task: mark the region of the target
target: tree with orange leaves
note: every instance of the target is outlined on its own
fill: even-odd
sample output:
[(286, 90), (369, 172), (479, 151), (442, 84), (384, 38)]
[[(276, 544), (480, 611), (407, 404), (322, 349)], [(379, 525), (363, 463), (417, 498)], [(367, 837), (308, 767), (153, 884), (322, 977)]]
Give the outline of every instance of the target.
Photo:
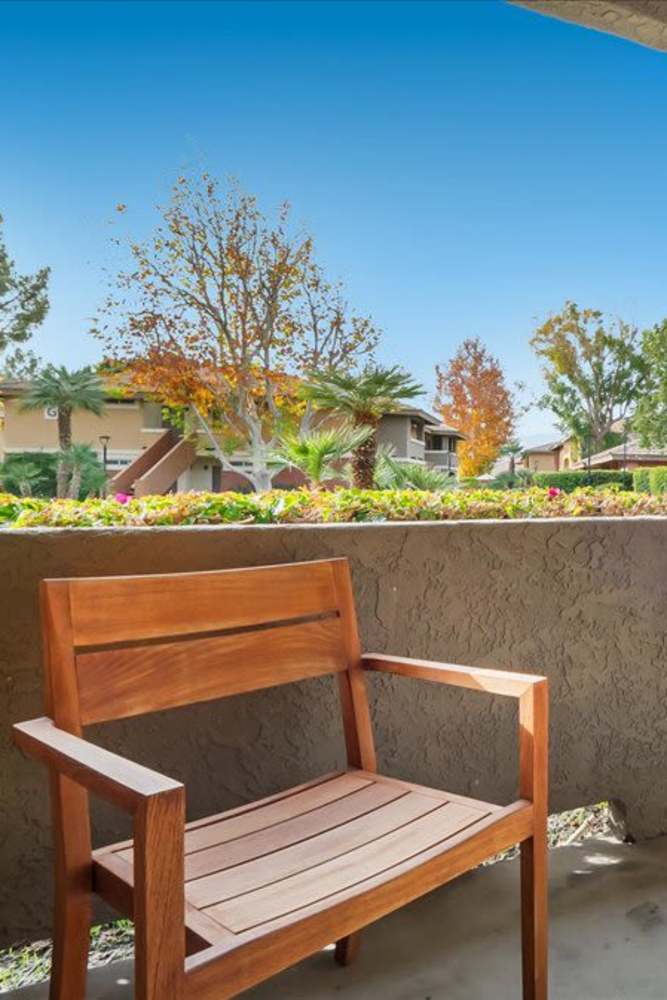
[(256, 490), (268, 489), (276, 469), (273, 463), (278, 436), (287, 426), (308, 426), (309, 406), (295, 392), (302, 377), (314, 371), (347, 370), (373, 351), (380, 334), (370, 319), (351, 314), (339, 286), (328, 282), (315, 262), (311, 237), (290, 230), (287, 205), (281, 208), (274, 222), (261, 213), (255, 199), (232, 185), (221, 193), (215, 179), (205, 174), (197, 182), (181, 176), (174, 188), (170, 204), (161, 210), (162, 221), (148, 241), (130, 243), (131, 266), (119, 273), (103, 306), (94, 331), (104, 344), (107, 360), (122, 371), (124, 383), (172, 407), (183, 407), (208, 437), (224, 469), (241, 472), (229, 459), (224, 438), (248, 449), (250, 468), (242, 471)]
[(458, 446), (459, 475), (463, 478), (481, 475), (490, 468), (514, 430), (515, 414), (513, 395), (507, 384), (498, 360), (490, 354), (479, 338), (469, 338), (463, 342), (447, 366), (436, 366), (436, 393), (435, 406), (445, 422), (465, 434), (465, 439)]

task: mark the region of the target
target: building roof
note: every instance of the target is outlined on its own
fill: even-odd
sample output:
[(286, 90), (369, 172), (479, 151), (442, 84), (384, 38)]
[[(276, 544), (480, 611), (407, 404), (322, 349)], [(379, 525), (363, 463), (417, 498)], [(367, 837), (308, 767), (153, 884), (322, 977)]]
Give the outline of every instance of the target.
[(462, 432), (448, 425), (440, 423), (442, 424), (428, 424), (425, 429), (431, 433), (446, 434), (463, 438), (466, 436)]
[(638, 437), (634, 436), (628, 439), (627, 443), (622, 443), (582, 459), (576, 463), (576, 468), (584, 468), (601, 465), (607, 462), (616, 460), (638, 462), (663, 460), (667, 465), (667, 448), (641, 448)]
[(432, 432), (454, 436), (465, 439), (466, 435), (460, 431), (452, 427), (439, 422), (437, 417), (429, 412), (417, 407), (409, 407), (405, 406), (389, 412), (386, 416), (400, 416), (415, 417), (424, 421), (426, 430)]
[(564, 443), (561, 439), (556, 441), (550, 442), (542, 445), (529, 447), (523, 449), (523, 454), (544, 454), (552, 452), (562, 445)]
[(438, 425), (438, 418), (432, 414), (420, 408), (407, 406), (405, 407), (398, 407), (394, 410), (388, 412), (387, 416), (402, 416), (415, 417), (422, 420), (428, 425)]

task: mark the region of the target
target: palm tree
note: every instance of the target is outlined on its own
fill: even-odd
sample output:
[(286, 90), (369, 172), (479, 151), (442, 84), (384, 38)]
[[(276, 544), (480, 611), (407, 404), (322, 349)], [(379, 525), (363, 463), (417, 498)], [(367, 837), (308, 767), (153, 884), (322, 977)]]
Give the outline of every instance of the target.
[(57, 409), (59, 447), (61, 452), (61, 457), (57, 469), (57, 497), (65, 497), (67, 490), (67, 470), (62, 457), (72, 446), (72, 414), (79, 409), (101, 416), (104, 409), (104, 395), (102, 382), (92, 368), (88, 367), (69, 372), (64, 366), (49, 365), (35, 378), (23, 401), (23, 409), (32, 410), (48, 407)]
[(342, 426), (323, 429), (306, 433), (282, 435), (275, 457), (277, 461), (293, 466), (301, 470), (315, 489), (321, 487), (324, 481), (334, 478), (340, 474), (333, 464), (364, 444), (372, 432), (370, 428)]
[(34, 489), (43, 483), (43, 470), (35, 463), (23, 457), (9, 457), (0, 466), (0, 483), (5, 489), (13, 491), (24, 497), (32, 496)]
[(423, 394), (424, 388), (397, 366), (390, 368), (375, 366), (366, 369), (358, 375), (331, 373), (315, 376), (301, 388), (302, 397), (320, 407), (342, 413), (350, 418), (353, 426), (370, 428), (370, 433), (366, 440), (353, 450), (353, 481), (357, 488), (372, 489), (377, 447), (377, 429), (382, 416), (396, 409), (400, 404)]
[(69, 449), (59, 456), (59, 462), (64, 468), (69, 481), (67, 495), (68, 499), (79, 499), (83, 482), (88, 493), (97, 493), (103, 490), (106, 483), (106, 473), (95, 452), (90, 444), (72, 444)]
[(505, 443), (501, 449), (500, 454), (509, 458), (509, 475), (514, 479), (516, 472), (516, 460), (523, 454), (523, 447), (519, 441), (515, 438)]

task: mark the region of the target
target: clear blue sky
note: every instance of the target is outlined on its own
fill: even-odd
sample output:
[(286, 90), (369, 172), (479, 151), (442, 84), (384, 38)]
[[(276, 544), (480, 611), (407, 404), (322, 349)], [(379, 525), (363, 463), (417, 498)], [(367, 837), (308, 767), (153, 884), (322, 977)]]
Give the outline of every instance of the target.
[[(312, 229), (329, 274), (344, 279), (355, 307), (371, 313), (384, 330), (382, 359), (403, 364), (432, 387), (434, 363), (448, 358), (464, 336), (479, 334), (500, 357), (510, 378), (540, 383), (527, 341), (536, 319), (559, 307), (567, 296), (647, 326), (667, 313), (666, 223), (667, 55), (491, 0), (431, 2), (61, 3), (0, 3), (0, 85), (1, 89), (0, 198), (7, 242), (21, 269), (52, 265), (51, 311), (33, 346), (48, 359), (76, 365), (96, 359), (99, 346), (85, 333), (100, 298), (116, 202), (128, 203), (128, 224), (138, 237), (147, 233), (176, 173), (189, 168), (234, 175), (268, 207), (289, 198), (296, 219)], [(525, 437), (551, 433), (549, 416), (534, 412), (523, 423)]]

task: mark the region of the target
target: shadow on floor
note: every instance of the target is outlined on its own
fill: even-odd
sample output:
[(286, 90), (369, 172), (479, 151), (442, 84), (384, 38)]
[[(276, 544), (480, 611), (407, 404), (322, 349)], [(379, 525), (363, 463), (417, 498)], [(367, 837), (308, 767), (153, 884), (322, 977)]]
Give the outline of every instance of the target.
[[(356, 965), (343, 969), (335, 965), (331, 954), (322, 952), (247, 993), (248, 1000), (338, 1000), (342, 997), (351, 1000), (517, 1000), (520, 994), (518, 862), (512, 861), (477, 870), (370, 927), (364, 934), (362, 953)], [(631, 847), (603, 840), (588, 841), (584, 845), (559, 849), (551, 853), (551, 992), (554, 1000), (665, 1000), (667, 996), (667, 837)], [(122, 963), (92, 971), (86, 1000), (132, 1000), (131, 965)], [(4, 995), (10, 1000), (47, 1000), (47, 986), (41, 985)]]

